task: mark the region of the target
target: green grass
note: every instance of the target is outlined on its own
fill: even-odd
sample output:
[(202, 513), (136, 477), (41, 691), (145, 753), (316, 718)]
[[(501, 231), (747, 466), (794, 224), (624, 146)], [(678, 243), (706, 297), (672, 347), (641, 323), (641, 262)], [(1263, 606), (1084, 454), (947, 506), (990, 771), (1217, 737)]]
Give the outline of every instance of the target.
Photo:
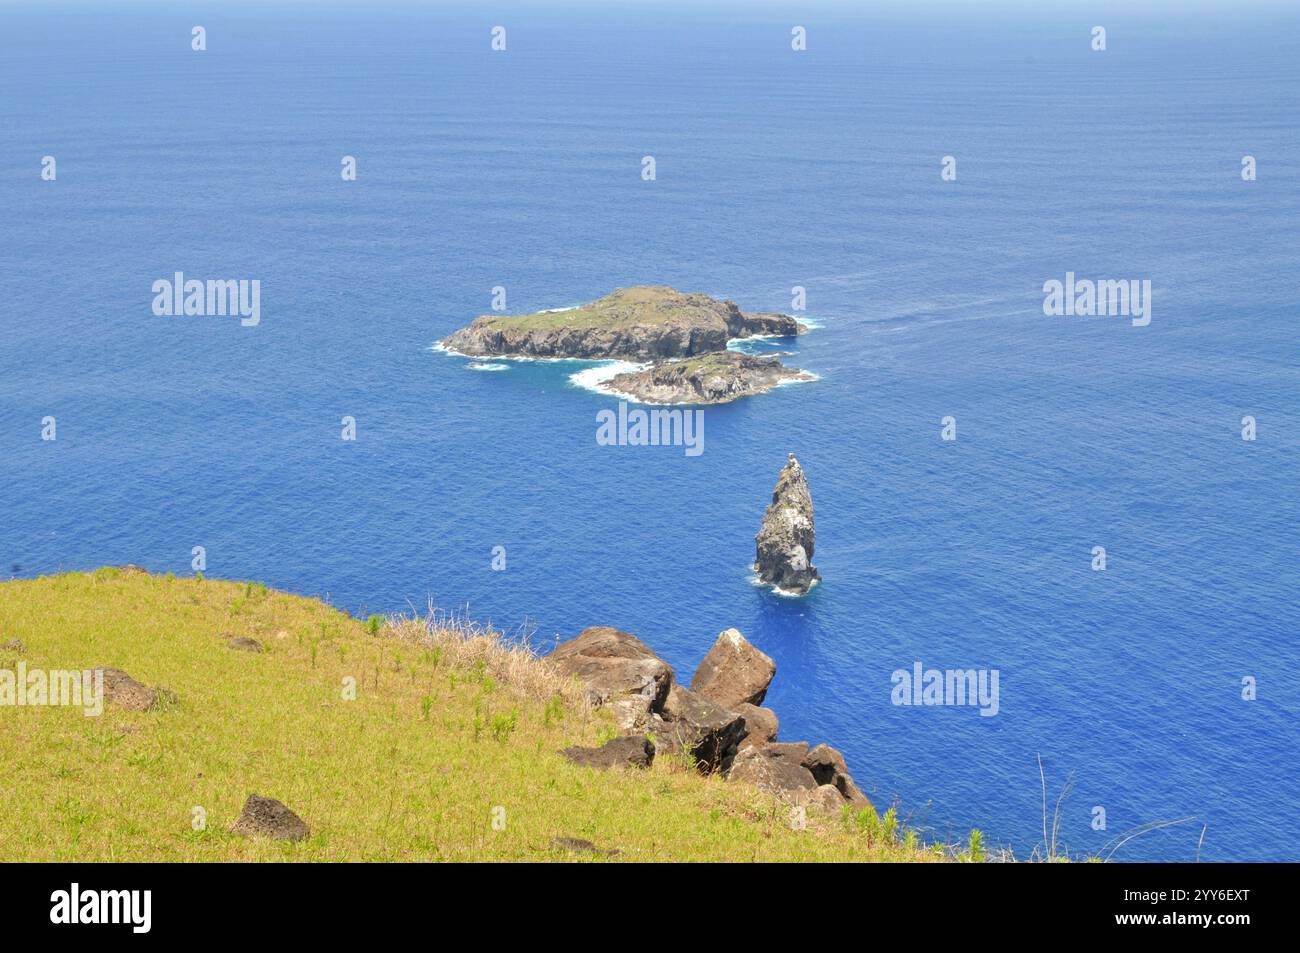
[[(5, 765), (5, 808), (0, 814), (0, 861), (342, 861), (583, 859), (700, 861), (933, 860), (939, 855), (888, 819), (810, 814), (806, 830), (792, 830), (789, 809), (748, 788), (684, 770), (665, 759), (647, 772), (600, 772), (571, 765), (554, 752), (570, 744), (592, 744), (611, 730), (603, 712), (586, 710), (577, 687), (559, 677), (546, 661), (506, 648), (494, 636), (455, 624), (356, 620), (318, 601), (269, 590), (262, 585), (104, 570), (0, 583), (0, 644), (19, 638), (26, 651), (0, 649), (0, 666), (57, 669), (120, 667), (144, 684), (176, 691), (178, 702), (164, 710), (136, 713), (107, 706), (99, 718), (60, 707), (0, 707), (0, 762)], [(307, 821), (313, 834), (297, 845), (227, 834), (250, 792), (280, 799)], [(551, 849), (555, 837), (583, 838), (617, 857), (577, 855)], [(226, 644), (234, 636), (251, 636), (267, 646), (263, 654), (234, 651)], [(343, 699), (344, 678), (356, 679), (356, 700)], [(206, 812), (206, 831), (192, 828), (195, 807)], [(493, 810), (505, 808), (504, 830), (493, 829)]]
[(683, 375), (698, 375), (716, 371), (727, 373), (733, 370), (735, 366), (762, 359), (735, 351), (715, 351), (670, 361), (658, 366), (667, 369), (671, 369)]
[(572, 327), (613, 329), (682, 322), (716, 321), (720, 328), (725, 327), (716, 303), (704, 295), (683, 293), (665, 286), (636, 286), (618, 290), (595, 301), (568, 310), (543, 312), (514, 316), (493, 316), (494, 323), (524, 331), (542, 331)]

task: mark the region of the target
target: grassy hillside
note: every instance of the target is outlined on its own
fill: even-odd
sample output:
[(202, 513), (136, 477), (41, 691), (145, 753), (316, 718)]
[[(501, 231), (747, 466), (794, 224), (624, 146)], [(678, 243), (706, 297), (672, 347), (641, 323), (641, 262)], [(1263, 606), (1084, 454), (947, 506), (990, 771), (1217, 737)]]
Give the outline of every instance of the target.
[[(648, 772), (601, 772), (571, 765), (555, 752), (571, 744), (594, 744), (613, 734), (604, 714), (585, 709), (578, 687), (559, 678), (547, 663), (462, 626), (431, 626), (412, 620), (368, 625), (316, 601), (245, 584), (106, 569), (0, 584), (0, 646), (17, 638), (25, 648), (0, 648), (0, 668), (121, 668), (141, 682), (177, 693), (174, 705), (136, 713), (108, 705), (98, 718), (67, 707), (0, 707), (0, 761), (5, 767), (5, 808), (0, 814), (0, 861), (461, 860), (935, 860), (871, 812), (833, 816), (809, 813), (807, 830), (792, 830), (788, 810), (754, 790), (704, 776), (660, 758)], [(305, 819), (313, 833), (300, 844), (244, 838), (226, 832), (250, 792), (279, 799)], [(618, 855), (578, 854), (552, 846), (556, 838), (582, 838)], [(261, 655), (229, 648), (233, 637), (253, 637), (267, 648)], [(206, 811), (207, 830), (192, 829), (193, 808)], [(356, 700), (342, 699), (345, 676), (356, 679)], [(492, 829), (495, 807), (505, 808), (505, 830)]]

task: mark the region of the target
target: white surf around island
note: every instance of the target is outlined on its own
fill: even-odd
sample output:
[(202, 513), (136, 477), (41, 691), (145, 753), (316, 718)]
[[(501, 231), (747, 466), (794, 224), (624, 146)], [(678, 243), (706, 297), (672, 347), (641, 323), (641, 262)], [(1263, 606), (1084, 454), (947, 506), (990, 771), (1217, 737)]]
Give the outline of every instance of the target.
[(573, 386), (607, 396), (612, 396), (638, 403), (644, 403), (634, 396), (619, 391), (609, 386), (608, 382), (620, 374), (637, 372), (649, 368), (650, 364), (616, 360), (607, 360), (569, 375), (569, 381)]
[(498, 363), (472, 362), (467, 365), (467, 369), (472, 371), (491, 372), (505, 371), (509, 369), (508, 364)]
[(574, 358), (565, 356), (557, 357), (545, 357), (528, 355), (506, 354), (475, 355), (455, 350), (438, 341), (432, 344), (428, 350), (438, 353), (467, 360), (479, 364), (486, 364), (492, 362), (539, 363), (562, 363), (566, 362), (581, 363), (602, 363), (610, 360), (605, 358), (595, 359)]
[(775, 387), (777, 388), (813, 382), (821, 380), (821, 376), (812, 372), (800, 369), (800, 376), (792, 378), (782, 379), (776, 382)]
[(820, 584), (820, 579), (813, 580), (806, 592), (793, 592), (768, 583), (761, 579), (751, 565), (750, 569), (749, 582), (756, 587), (766, 589), (776, 596), (788, 599), (799, 599), (804, 597)]
[[(611, 387), (609, 382), (620, 374), (636, 372), (650, 368), (652, 364), (621, 361), (606, 361), (596, 366), (579, 371), (569, 376), (569, 382), (576, 387), (606, 396), (615, 397), (625, 402), (660, 407), (685, 406), (698, 406), (700, 401), (649, 401), (638, 395)], [(812, 382), (821, 378), (804, 370), (801, 377), (781, 380), (776, 383), (776, 387)]]

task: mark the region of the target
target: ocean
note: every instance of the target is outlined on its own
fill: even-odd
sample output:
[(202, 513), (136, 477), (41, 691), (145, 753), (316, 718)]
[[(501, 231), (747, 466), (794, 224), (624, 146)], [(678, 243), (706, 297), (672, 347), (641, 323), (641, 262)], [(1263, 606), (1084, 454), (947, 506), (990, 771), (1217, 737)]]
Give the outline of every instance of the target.
[[(188, 575), (195, 546), (205, 547), (207, 576), (257, 580), (359, 613), (455, 610), (546, 650), (590, 625), (616, 625), (653, 645), (686, 681), (721, 629), (734, 626), (778, 663), (769, 698), (783, 738), (837, 746), (864, 792), (934, 840), (962, 840), (977, 827), (988, 845), (1029, 857), (1064, 786), (1059, 846), (1103, 857), (1128, 830), (1175, 820), (1120, 847), (1116, 860), (1300, 860), (1300, 492), (1300, 359), (1300, 13), (1283, 5), (803, 5), (312, 5), (2, 5), (0, 37), (0, 572), (21, 577), (127, 563)], [(574, 383), (580, 362), (506, 362), (489, 374), (433, 346), (505, 295), (509, 314), (570, 306), (637, 283), (730, 297), (747, 310), (790, 312), (802, 287), (810, 334), (747, 343), (819, 378), (705, 411), (704, 452), (596, 443), (597, 414), (618, 400)], [(798, 600), (753, 584), (754, 537), (787, 452), (799, 455), (816, 505), (818, 587)], [(1067, 277), (1151, 281), (1151, 321), (1043, 314), (1044, 283)], [(154, 314), (152, 284), (174, 276), (260, 281), (260, 320)], [(894, 705), (893, 672), (924, 668), (998, 671), (999, 708)], [(791, 49), (793, 26), (805, 27), (807, 50)]]

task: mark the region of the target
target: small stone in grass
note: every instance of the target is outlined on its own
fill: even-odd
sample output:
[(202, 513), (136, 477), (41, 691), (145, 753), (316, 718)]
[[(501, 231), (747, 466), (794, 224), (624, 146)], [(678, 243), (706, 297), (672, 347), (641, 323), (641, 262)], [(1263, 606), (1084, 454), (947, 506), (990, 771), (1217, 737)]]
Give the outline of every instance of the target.
[(303, 840), (310, 835), (310, 828), (300, 817), (278, 800), (250, 794), (239, 817), (229, 829), (231, 833), (243, 836), (295, 841)]

